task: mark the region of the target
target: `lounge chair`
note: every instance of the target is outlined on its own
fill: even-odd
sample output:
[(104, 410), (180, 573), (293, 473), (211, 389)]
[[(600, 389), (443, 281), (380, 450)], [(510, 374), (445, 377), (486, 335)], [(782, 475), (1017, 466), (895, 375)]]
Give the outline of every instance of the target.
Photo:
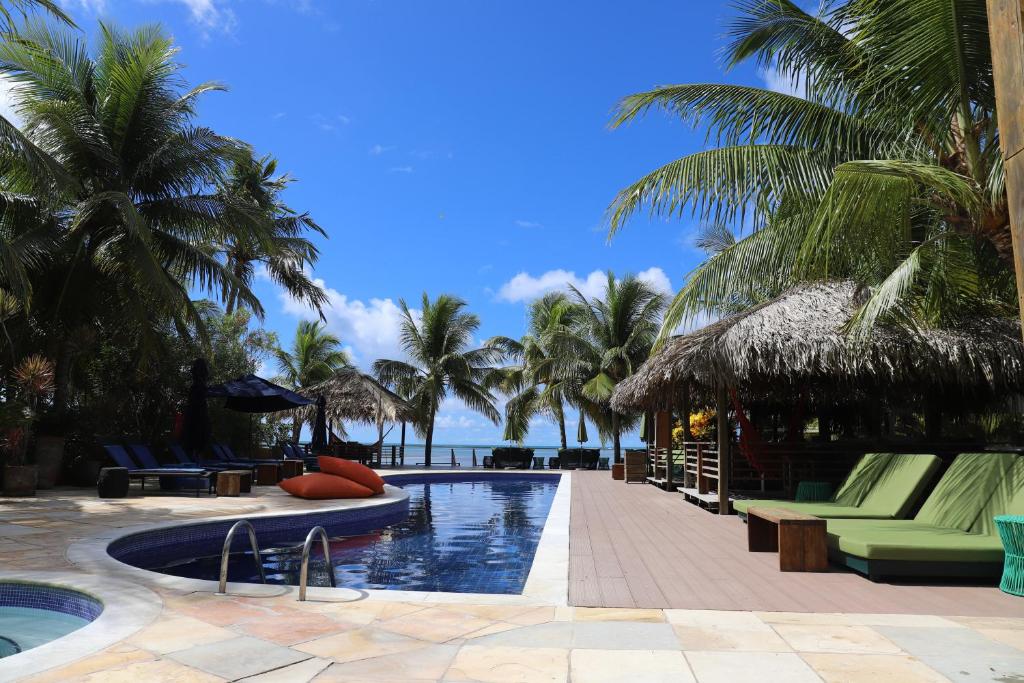
[(134, 461), (124, 447), (116, 444), (104, 444), (104, 449), (119, 467), (123, 467), (128, 470), (129, 477), (140, 480), (142, 489), (145, 489), (145, 478), (161, 478), (176, 479), (186, 481), (191, 480), (195, 482), (195, 491), (197, 498), (204, 486), (208, 491), (212, 489), (212, 482), (207, 470), (200, 468), (178, 468), (161, 466), (157, 463), (157, 467), (142, 468)]
[(873, 578), (895, 575), (932, 576), (998, 577), (1002, 571), (1004, 553), (993, 518), (1002, 514), (1024, 514), (1024, 456), (1007, 453), (972, 453), (958, 455), (913, 520), (873, 520), (837, 519), (828, 521), (828, 541), (830, 558)]
[(909, 513), (938, 469), (941, 462), (937, 456), (926, 454), (907, 454), (873, 453), (862, 456), (829, 502), (798, 502), (782, 500), (735, 500), (733, 508), (744, 518), (750, 507), (784, 508), (824, 518), (885, 519), (902, 519)]
[(219, 460), (216, 462), (205, 461), (199, 462), (191, 459), (180, 444), (171, 444), (170, 451), (175, 458), (182, 467), (199, 467), (213, 471), (217, 471), (249, 469), (254, 469), (254, 467), (246, 463), (239, 463), (227, 462)]

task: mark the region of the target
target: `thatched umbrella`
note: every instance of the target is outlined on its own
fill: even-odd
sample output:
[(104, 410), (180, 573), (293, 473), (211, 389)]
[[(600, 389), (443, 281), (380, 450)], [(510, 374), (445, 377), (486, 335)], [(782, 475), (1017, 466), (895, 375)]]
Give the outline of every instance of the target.
[[(329, 379), (304, 389), (308, 393), (318, 394), (326, 400), (325, 413), (326, 417), (336, 423), (346, 420), (375, 424), (378, 426), (378, 448), (383, 440), (383, 425), (387, 422), (393, 423), (414, 420), (415, 410), (408, 402), (379, 383), (375, 378), (362, 372), (355, 368), (347, 367), (336, 371)], [(311, 419), (314, 408), (310, 406), (303, 409), (302, 419)]]

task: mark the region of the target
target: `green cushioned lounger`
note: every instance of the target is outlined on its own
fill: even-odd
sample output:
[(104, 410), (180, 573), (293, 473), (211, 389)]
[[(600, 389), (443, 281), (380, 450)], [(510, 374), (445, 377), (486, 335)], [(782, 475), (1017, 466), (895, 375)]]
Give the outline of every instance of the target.
[(1002, 571), (1003, 549), (992, 518), (1001, 514), (1024, 514), (1024, 456), (1006, 453), (972, 453), (958, 455), (913, 520), (881, 520), (833, 519), (828, 521), (828, 543), (832, 558), (874, 578), (888, 575), (998, 577)]
[(779, 500), (734, 500), (734, 508), (741, 514), (745, 515), (748, 509), (755, 506), (761, 507), (784, 508), (829, 519), (900, 519), (906, 516), (929, 482), (941, 463), (939, 457), (927, 454), (902, 454), (876, 453), (863, 455), (829, 502), (798, 502)]

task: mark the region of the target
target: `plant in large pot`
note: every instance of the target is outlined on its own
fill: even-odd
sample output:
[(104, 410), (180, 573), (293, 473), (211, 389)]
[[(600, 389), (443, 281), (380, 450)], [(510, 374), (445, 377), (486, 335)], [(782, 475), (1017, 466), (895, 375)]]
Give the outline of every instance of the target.
[(51, 361), (37, 354), (24, 358), (15, 368), (13, 377), (17, 395), (3, 404), (0, 410), (0, 425), (6, 458), (4, 472), (4, 496), (33, 496), (36, 489), (37, 473), (36, 466), (28, 463), (27, 455), (32, 433), (32, 427), (38, 413), (40, 400), (54, 389), (54, 367)]

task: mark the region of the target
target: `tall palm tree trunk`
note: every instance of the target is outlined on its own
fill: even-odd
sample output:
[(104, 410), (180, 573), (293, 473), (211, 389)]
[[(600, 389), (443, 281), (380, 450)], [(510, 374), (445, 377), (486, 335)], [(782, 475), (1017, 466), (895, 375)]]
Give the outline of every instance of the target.
[(567, 438), (565, 421), (564, 417), (564, 413), (560, 412), (558, 416), (558, 420), (559, 430), (561, 449), (567, 449)]
[(614, 462), (618, 464), (623, 462), (621, 454), (620, 423), (620, 418), (617, 412), (612, 411), (613, 448)]
[(404, 453), (406, 437), (406, 422), (402, 420), (401, 426), (401, 430), (399, 452), (399, 462), (404, 466)]
[(424, 456), (424, 463), (426, 467), (431, 467), (431, 452), (433, 437), (434, 424), (436, 408), (431, 410), (428, 424), (426, 434)]
[(292, 420), (292, 441), (296, 444), (298, 443), (301, 435), (302, 420), (299, 417), (297, 410), (293, 411)]

